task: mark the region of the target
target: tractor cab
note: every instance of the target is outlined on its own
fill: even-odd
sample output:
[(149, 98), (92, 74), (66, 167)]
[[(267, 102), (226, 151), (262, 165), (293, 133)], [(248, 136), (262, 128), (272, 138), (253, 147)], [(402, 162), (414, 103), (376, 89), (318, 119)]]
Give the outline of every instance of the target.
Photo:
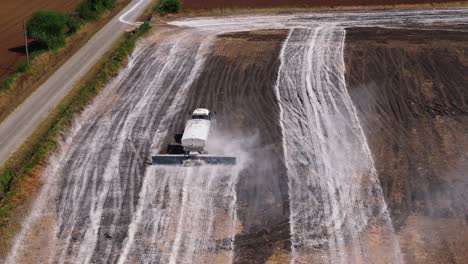
[(195, 110), (194, 111), (192, 115), (192, 119), (196, 119), (211, 120), (211, 114), (209, 110), (207, 110), (209, 109), (199, 108)]

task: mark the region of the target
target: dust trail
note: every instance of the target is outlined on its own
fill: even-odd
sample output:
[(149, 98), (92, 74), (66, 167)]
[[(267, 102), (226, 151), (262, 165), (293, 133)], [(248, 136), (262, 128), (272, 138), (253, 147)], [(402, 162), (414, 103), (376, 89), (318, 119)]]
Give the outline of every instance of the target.
[[(378, 222), (384, 222), (384, 226), (391, 233), (392, 227), (369, 149), (353, 105), (346, 89), (344, 75), (343, 51), (345, 32), (343, 28), (332, 25), (324, 25), (319, 27), (308, 29), (292, 29), (284, 45), (281, 56), (282, 64), (280, 68), (276, 88), (281, 103), (285, 154), (288, 171), (290, 196), (290, 219), (292, 238), (293, 262), (350, 263), (373, 262), (367, 243), (362, 243), (364, 232)], [(390, 247), (391, 263), (401, 263), (400, 251), (394, 237)]]
[(229, 168), (205, 166), (192, 168), (179, 167), (153, 166), (147, 171), (141, 198), (141, 215), (133, 225), (138, 235), (128, 249), (125, 255), (121, 256), (119, 263), (139, 261), (143, 263), (216, 263), (220, 262), (227, 263), (232, 261), (233, 236), (231, 227), (235, 220), (235, 187), (238, 177)]
[[(137, 260), (147, 263), (159, 262), (180, 263), (206, 262), (214, 256), (231, 262), (236, 213), (235, 209), (237, 174), (231, 167), (223, 168), (206, 166), (202, 168), (166, 167), (151, 166), (145, 174), (137, 210), (129, 227), (129, 233), (117, 263), (124, 263)], [(184, 87), (177, 95), (178, 100), (173, 103), (155, 134), (153, 148), (157, 151), (162, 148), (163, 141), (167, 134), (167, 129), (174, 118), (175, 113), (181, 109), (180, 105), (185, 97), (188, 87)], [(207, 35), (203, 41), (199, 55), (197, 59), (194, 72), (198, 72), (203, 64), (205, 53), (211, 45), (213, 38)], [(189, 78), (191, 84), (195, 76)]]

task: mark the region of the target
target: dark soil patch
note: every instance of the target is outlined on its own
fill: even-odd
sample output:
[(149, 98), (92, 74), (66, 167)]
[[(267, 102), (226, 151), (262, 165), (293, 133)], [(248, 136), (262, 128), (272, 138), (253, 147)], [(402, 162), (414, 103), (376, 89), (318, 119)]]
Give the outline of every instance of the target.
[[(424, 216), (425, 221), (439, 221), (436, 219), (464, 219), (468, 211), (468, 196), (465, 192), (468, 188), (468, 92), (468, 54), (468, 36), (465, 32), (441, 30), (406, 30), (363, 28), (354, 28), (347, 31), (347, 44), (345, 53), (348, 86), (368, 138), (371, 149), (394, 225), (397, 230), (418, 230), (420, 236), (434, 233), (434, 237), (444, 237), (444, 231), (438, 231), (436, 236), (430, 224), (419, 226), (412, 221), (410, 229), (407, 218), (411, 215), (419, 215)], [(463, 255), (463, 245), (468, 242), (465, 238), (463, 243), (452, 241), (449, 235), (446, 242), (454, 247), (436, 256), (440, 263), (450, 263), (450, 259), (456, 259)], [(431, 251), (431, 243), (402, 240), (413, 248), (402, 247), (403, 252), (411, 250), (407, 255), (416, 254), (416, 247)], [(448, 224), (445, 228), (447, 235), (454, 226)], [(429, 262), (437, 260), (428, 258)]]

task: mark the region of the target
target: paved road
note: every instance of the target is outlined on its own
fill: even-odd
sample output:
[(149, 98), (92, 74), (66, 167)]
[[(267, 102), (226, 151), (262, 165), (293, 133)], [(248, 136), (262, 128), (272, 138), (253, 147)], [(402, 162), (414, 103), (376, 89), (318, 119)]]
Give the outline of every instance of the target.
[(0, 125), (0, 167), (6, 161), (8, 157), (18, 149), (21, 145), (73, 87), (80, 79), (101, 57), (113, 44), (125, 30), (130, 29), (134, 21), (142, 14), (145, 9), (151, 2), (151, 0), (134, 0), (106, 25), (94, 36), (85, 45), (42, 85), (6, 119)]

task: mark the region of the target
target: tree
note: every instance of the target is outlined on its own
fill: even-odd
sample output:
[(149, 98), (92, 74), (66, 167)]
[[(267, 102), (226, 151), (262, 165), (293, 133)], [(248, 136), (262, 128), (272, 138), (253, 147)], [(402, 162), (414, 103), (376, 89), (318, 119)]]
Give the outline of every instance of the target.
[(67, 21), (65, 15), (59, 12), (53, 11), (36, 11), (28, 21), (26, 25), (27, 29), (28, 37), (32, 38), (49, 49), (56, 49), (63, 46), (65, 42), (66, 37), (64, 32), (64, 28)]
[(76, 10), (80, 18), (85, 21), (92, 21), (98, 19), (101, 14), (105, 12), (105, 10), (109, 10), (113, 8), (115, 4), (115, 0), (85, 0), (81, 1)]
[(180, 0), (159, 0), (154, 8), (154, 10), (158, 12), (161, 16), (162, 15), (169, 13), (178, 13), (181, 5)]

